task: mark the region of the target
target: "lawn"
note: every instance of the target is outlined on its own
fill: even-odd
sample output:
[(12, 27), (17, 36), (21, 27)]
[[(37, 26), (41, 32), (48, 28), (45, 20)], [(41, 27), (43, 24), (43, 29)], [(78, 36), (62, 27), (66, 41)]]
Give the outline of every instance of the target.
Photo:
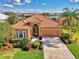
[(9, 59), (13, 58), (13, 57), (15, 54), (17, 50), (18, 49), (13, 49), (5, 51), (0, 51), (0, 59)]
[(18, 50), (13, 59), (44, 59), (43, 52), (43, 51), (36, 50), (34, 51), (26, 51), (28, 52), (24, 51)]
[(69, 44), (67, 45), (70, 50), (72, 53), (76, 58), (77, 59), (79, 59), (79, 44)]
[(44, 59), (43, 51), (41, 50), (28, 51), (23, 51), (19, 49), (12, 49), (12, 50), (0, 52), (0, 59)]

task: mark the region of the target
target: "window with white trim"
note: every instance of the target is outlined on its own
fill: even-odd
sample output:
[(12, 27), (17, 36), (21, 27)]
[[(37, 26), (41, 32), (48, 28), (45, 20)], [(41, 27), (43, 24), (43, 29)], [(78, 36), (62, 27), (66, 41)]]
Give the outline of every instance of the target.
[(17, 34), (17, 38), (25, 38), (25, 31), (19, 30), (15, 33)]

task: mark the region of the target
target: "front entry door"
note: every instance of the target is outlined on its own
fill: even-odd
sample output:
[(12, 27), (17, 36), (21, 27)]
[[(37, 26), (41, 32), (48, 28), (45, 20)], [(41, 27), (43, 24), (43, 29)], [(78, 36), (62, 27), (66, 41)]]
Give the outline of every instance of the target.
[(32, 32), (33, 30), (32, 34), (34, 37), (38, 37), (39, 35), (39, 26), (36, 24), (34, 24), (33, 27)]

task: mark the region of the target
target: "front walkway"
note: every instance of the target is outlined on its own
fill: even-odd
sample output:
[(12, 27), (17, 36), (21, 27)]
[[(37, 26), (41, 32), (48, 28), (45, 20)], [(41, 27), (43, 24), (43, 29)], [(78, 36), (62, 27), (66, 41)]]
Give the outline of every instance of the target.
[(44, 43), (43, 47), (44, 45), (44, 56), (45, 58), (43, 59), (75, 59), (75, 58), (69, 50), (63, 42), (62, 44), (62, 41), (57, 37), (52, 38), (54, 37), (47, 38), (49, 37), (45, 37), (44, 39), (43, 37)]

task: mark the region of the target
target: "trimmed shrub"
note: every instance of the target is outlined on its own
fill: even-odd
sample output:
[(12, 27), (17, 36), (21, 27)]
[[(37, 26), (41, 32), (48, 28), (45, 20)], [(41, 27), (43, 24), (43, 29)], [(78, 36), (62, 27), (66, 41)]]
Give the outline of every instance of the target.
[(22, 50), (26, 50), (25, 49), (27, 50), (29, 45), (28, 46), (29, 40), (24, 38), (24, 39), (12, 40), (9, 41), (9, 42), (14, 44), (14, 48), (22, 48)]
[(37, 41), (33, 42), (32, 43), (32, 48), (36, 49), (37, 48), (39, 47), (40, 43)]
[(23, 46), (22, 49), (24, 51), (28, 51), (29, 49), (29, 45), (25, 45), (27, 46)]
[(61, 36), (65, 39), (69, 39), (69, 34), (65, 33)]
[(22, 49), (23, 50), (28, 51), (29, 49), (29, 40), (27, 39), (22, 39), (21, 43)]
[(72, 43), (69, 37), (69, 34), (65, 33), (64, 34), (63, 33), (61, 37), (60, 37), (62, 41), (66, 44), (68, 43)]
[(21, 40), (10, 40), (9, 43), (12, 43), (14, 48), (21, 48)]
[(15, 47), (16, 48), (22, 48), (21, 41), (17, 41)]

